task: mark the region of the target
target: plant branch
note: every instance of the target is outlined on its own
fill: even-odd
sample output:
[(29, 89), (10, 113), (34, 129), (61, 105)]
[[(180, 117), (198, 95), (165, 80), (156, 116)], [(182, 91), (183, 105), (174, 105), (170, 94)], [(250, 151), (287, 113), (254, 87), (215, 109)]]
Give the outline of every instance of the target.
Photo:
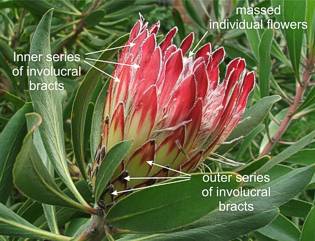
[(279, 142), (282, 136), (285, 132), (293, 119), (294, 115), (298, 109), (303, 99), (303, 98), (305, 91), (309, 85), (310, 80), (311, 78), (311, 74), (313, 70), (315, 61), (314, 62), (314, 58), (311, 58), (306, 60), (306, 64), (304, 68), (302, 78), (302, 83), (298, 82), (296, 83), (296, 87), (295, 96), (293, 101), (290, 105), (286, 114), (284, 118), (280, 123), (278, 130), (276, 132), (270, 139), (260, 154), (260, 156), (266, 155), (271, 151), (275, 144)]
[(83, 31), (85, 27), (85, 17), (87, 16), (97, 8), (100, 4), (100, 0), (95, 0), (87, 11), (82, 13), (80, 18), (77, 24), (74, 25), (74, 29), (73, 31), (68, 38), (63, 41), (63, 42), (59, 47), (56, 52), (58, 53), (62, 52), (63, 48), (67, 47), (73, 43)]
[(89, 226), (80, 234), (73, 240), (75, 241), (98, 241), (103, 239), (105, 234), (105, 227), (106, 227), (104, 211), (102, 208), (97, 208), (98, 212), (96, 215), (92, 215), (91, 217)]

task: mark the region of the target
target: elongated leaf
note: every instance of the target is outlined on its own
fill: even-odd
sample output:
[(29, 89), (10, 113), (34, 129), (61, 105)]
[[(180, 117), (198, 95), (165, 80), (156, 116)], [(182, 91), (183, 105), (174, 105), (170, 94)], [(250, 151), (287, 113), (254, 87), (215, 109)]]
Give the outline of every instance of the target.
[[(259, 33), (257, 29), (251, 29), (247, 28), (245, 31), (249, 44), (257, 61), (258, 61), (259, 57), (259, 49), (260, 37)], [(255, 21), (254, 17), (251, 15), (245, 15), (245, 13), (242, 17), (246, 22), (250, 23)]]
[[(278, 215), (277, 208), (298, 194), (308, 184), (314, 173), (314, 167), (310, 167), (306, 168), (299, 168), (264, 185), (260, 188), (271, 188), (271, 197), (259, 197), (233, 198), (228, 201), (230, 203), (252, 203), (255, 207), (254, 211), (231, 211), (223, 212), (216, 210), (210, 213), (197, 222), (192, 225), (187, 227), (186, 230), (165, 234), (149, 235), (141, 238), (140, 240), (161, 241), (176, 241), (199, 240), (229, 241), (234, 239), (251, 231), (264, 226), (273, 220)], [(140, 239), (132, 238), (132, 235), (125, 239), (119, 240), (120, 241), (130, 240), (135, 241)]]
[[(47, 153), (54, 167), (63, 181), (74, 194), (81, 203), (87, 206), (88, 205), (76, 189), (69, 172), (65, 152), (63, 127), (62, 108), (62, 91), (58, 90), (49, 90), (43, 91), (38, 89), (30, 91), (30, 93), (33, 105), (35, 111), (40, 114), (43, 119), (43, 122), (39, 129)], [(50, 28), (52, 16), (52, 10), (49, 10), (43, 17), (37, 27), (31, 42), (30, 53), (45, 56), (50, 54)], [(34, 83), (43, 84), (41, 83), (49, 84), (57, 82), (57, 78), (53, 76), (33, 76), (30, 80)], [(53, 68), (52, 62), (44, 60), (43, 61), (33, 62), (29, 62), (29, 67), (36, 69)]]
[(251, 162), (250, 162), (244, 166), (243, 166), (239, 168), (235, 170), (242, 175), (248, 175), (253, 173), (265, 164), (270, 160), (270, 157), (268, 156), (264, 156), (260, 158)]
[(85, 22), (89, 27), (97, 25), (104, 17), (105, 15), (105, 11), (101, 10), (96, 10), (85, 17)]
[(309, 106), (315, 103), (315, 87), (312, 87), (309, 91), (307, 96), (305, 100), (303, 102), (299, 108), (299, 110), (301, 110), (308, 107)]
[(71, 238), (69, 237), (64, 236), (51, 233), (44, 230), (42, 230), (34, 226), (24, 219), (19, 216), (2, 204), (0, 202), (0, 234), (14, 236), (30, 238), (35, 238), (33, 239), (41, 238), (49, 240), (66, 241), (71, 240)]
[(297, 199), (293, 199), (288, 202), (280, 207), (280, 210), (284, 215), (292, 217), (298, 217), (305, 218), (310, 211), (312, 207), (312, 204), (308, 202)]
[(265, 172), (269, 170), (274, 166), (284, 161), (296, 153), (301, 150), (306, 146), (313, 142), (313, 141), (315, 137), (315, 131), (312, 131), (312, 132), (305, 136), (295, 143), (287, 148), (277, 155), (275, 156), (268, 162), (262, 167), (257, 171), (262, 173)]
[(195, 221), (217, 208), (220, 202), (225, 202), (229, 197), (218, 197), (214, 191), (211, 196), (203, 197), (201, 192), (205, 189), (209, 190), (212, 186), (213, 190), (217, 188), (230, 190), (238, 187), (240, 185), (236, 181), (236, 175), (232, 173), (228, 173), (231, 178), (229, 182), (217, 182), (213, 181), (208, 183), (203, 182), (203, 175), (217, 175), (215, 174), (193, 174), (190, 180), (185, 180), (166, 185), (161, 185), (152, 187), (133, 193), (120, 201), (110, 209), (108, 216), (109, 223), (115, 227), (136, 232), (144, 233), (153, 232), (159, 232), (182, 227)]
[(269, 94), (270, 84), (271, 64), (271, 55), (270, 53), (272, 44), (273, 36), (273, 32), (271, 29), (267, 29), (263, 32), (259, 46), (259, 82), (261, 97), (267, 96)]
[[(272, 95), (274, 96), (267, 96), (263, 98), (258, 101), (251, 107), (245, 112), (243, 119), (239, 124), (233, 131), (228, 138), (228, 141), (234, 140), (234, 139), (246, 136), (249, 134), (248, 130), (252, 130), (263, 121), (269, 112), (273, 104), (280, 100), (282, 98), (281, 97), (277, 95)], [(218, 148), (218, 152), (223, 153), (230, 149), (231, 148), (239, 142), (235, 141), (231, 144), (221, 145), (219, 149)]]
[(270, 110), (273, 104), (277, 102), (281, 99), (281, 97), (277, 95), (272, 95), (274, 96), (268, 96), (261, 99), (253, 106), (246, 111), (243, 119), (244, 119), (234, 130), (230, 136), (229, 139), (233, 139), (238, 137), (241, 136), (245, 136), (248, 132), (248, 130), (250, 130), (257, 126), (258, 124), (262, 122)]
[(292, 163), (300, 165), (305, 165), (303, 166), (311, 165), (315, 163), (314, 159), (315, 153), (315, 148), (313, 149), (304, 149), (298, 152), (287, 159), (286, 162)]
[(180, 39), (184, 39), (186, 35), (185, 29), (185, 25), (181, 16), (179, 12), (176, 8), (173, 8), (172, 10), (172, 14), (175, 24), (178, 28), (178, 33), (180, 37)]
[[(273, 116), (273, 117), (270, 122), (268, 126), (268, 134), (266, 133), (264, 133), (263, 138), (261, 141), (259, 149), (260, 154), (261, 153), (269, 141), (270, 136), (274, 136), (277, 131), (279, 128), (279, 124), (284, 118), (288, 110), (287, 108), (282, 108), (280, 112)], [(269, 133), (269, 138), (268, 136)]]
[[(87, 130), (85, 131), (88, 108), (90, 102), (98, 80), (102, 77), (102, 73), (94, 68), (91, 68), (85, 76), (76, 94), (72, 109), (71, 120), (71, 130), (72, 142), (76, 161), (78, 165), (83, 176), (86, 177), (86, 160), (85, 153), (86, 149), (84, 137)], [(112, 43), (108, 48), (114, 48), (123, 45), (127, 39), (128, 35), (124, 35)], [(118, 51), (113, 49), (103, 52), (99, 59), (102, 60), (108, 60)], [(101, 62), (97, 62), (94, 66), (100, 69), (105, 69), (106, 64)]]
[(23, 107), (23, 106), (25, 103), (21, 98), (7, 91), (3, 91), (1, 98), (5, 99), (13, 103), (15, 107), (19, 108)]
[(0, 9), (5, 8), (14, 8), (18, 6), (16, 2), (17, 1), (11, 0), (6, 0), (8, 1), (1, 2), (0, 5)]
[(264, 126), (262, 123), (256, 126), (253, 130), (249, 132), (249, 134), (245, 137), (240, 146), (236, 156), (236, 159), (240, 159), (240, 158), (245, 152), (250, 145), (253, 139), (260, 133), (264, 130)]
[[(294, 29), (290, 28), (284, 30), (286, 39), (287, 41), (288, 49), (292, 65), (295, 72), (296, 77), (299, 78), (299, 70), (300, 64), (301, 54), (303, 39), (303, 33), (304, 31), (302, 27)], [(283, 0), (283, 20), (287, 22), (301, 22), (305, 21), (306, 0), (295, 0), (285, 1)]]
[(58, 205), (78, 208), (83, 210), (83, 207), (65, 195), (61, 191), (50, 175), (47, 169), (44, 165), (33, 143), (33, 134), (36, 129), (41, 124), (41, 119), (39, 115), (35, 114), (33, 115), (37, 115), (37, 121), (32, 127), (30, 131), (24, 139), (23, 144), (21, 150), (17, 156), (13, 171), (14, 178), (14, 182), (17, 188), (25, 195), (37, 201), (45, 203), (54, 205)]
[(289, 60), (286, 55), (285, 55), (281, 49), (281, 48), (278, 43), (274, 40), (273, 41), (271, 49), (271, 55), (279, 60), (287, 66), (290, 66), (291, 64)]
[[(135, 0), (130, 0), (126, 2), (127, 1), (121, 0), (109, 0), (111, 1), (106, 1), (104, 5), (104, 9), (106, 12), (107, 13), (111, 13), (122, 10), (124, 8), (132, 8), (132, 6), (135, 2)], [(147, 0), (146, 2), (148, 2)]]
[[(33, 131), (33, 143), (39, 155), (42, 162), (47, 169), (47, 170), (52, 178), (54, 177), (54, 170), (52, 165), (50, 161), (48, 158), (46, 151), (39, 132), (37, 128), (33, 130), (32, 128), (37, 126), (38, 122), (40, 122), (41, 121), (40, 116), (34, 113), (30, 113), (26, 115), (27, 121), (28, 131)], [(49, 227), (52, 232), (59, 234), (59, 232), (55, 211), (55, 207), (52, 205), (42, 204), (44, 213), (45, 216)]]
[(97, 174), (95, 188), (95, 199), (98, 200), (101, 196), (103, 192), (106, 188), (113, 175), (115, 171), (121, 163), (126, 155), (132, 143), (131, 141), (125, 141), (115, 145), (115, 146), (111, 148), (104, 158), (104, 159), (101, 164)]
[(6, 202), (7, 199), (10, 193), (10, 190), (12, 186), (12, 171), (16, 156), (20, 149), (22, 144), (23, 138), (26, 133), (26, 127), (25, 114), (33, 109), (30, 104), (25, 104), (21, 109), (17, 111), (7, 124), (3, 130), (0, 135), (0, 196), (0, 202)]
[(249, 214), (245, 212), (229, 212), (228, 215), (225, 215), (226, 212), (215, 212), (215, 214), (210, 217), (216, 219), (209, 220), (209, 225), (195, 228), (188, 229), (181, 231), (169, 233), (165, 233), (146, 235), (128, 235), (121, 239), (118, 239), (118, 241), (174, 241), (201, 240), (230, 241), (242, 235), (250, 232), (266, 225), (272, 221), (278, 214), (277, 209), (272, 209), (267, 211), (253, 212)]
[(205, 25), (200, 14), (197, 11), (193, 3), (194, 2), (192, 2), (188, 0), (184, 0), (183, 2), (182, 0), (183, 6), (184, 6), (187, 13), (189, 17), (193, 20), (195, 24), (201, 28), (205, 28)]
[(92, 161), (94, 157), (101, 138), (102, 126), (101, 122), (103, 117), (103, 112), (105, 104), (105, 99), (107, 92), (109, 81), (107, 81), (101, 90), (95, 104), (92, 116), (92, 120), (90, 136), (90, 145), (91, 155), (91, 159)]
[(23, 7), (31, 12), (34, 16), (39, 17), (40, 17), (50, 9), (54, 7), (47, 1), (43, 0), (30, 0), (28, 1), (18, 1), (17, 4), (22, 7)]
[(315, 207), (313, 207), (309, 213), (303, 226), (302, 233), (300, 239), (300, 241), (312, 241), (314, 239), (315, 235), (314, 225), (315, 221)]
[(309, 47), (310, 47), (314, 46), (314, 42), (315, 20), (315, 1), (311, 0), (306, 0), (306, 19), (308, 26), (307, 32), (308, 40)]
[(262, 228), (257, 231), (261, 233), (265, 236), (278, 241), (299, 241), (300, 231), (297, 226), (284, 216), (280, 214), (274, 221), (265, 227)]

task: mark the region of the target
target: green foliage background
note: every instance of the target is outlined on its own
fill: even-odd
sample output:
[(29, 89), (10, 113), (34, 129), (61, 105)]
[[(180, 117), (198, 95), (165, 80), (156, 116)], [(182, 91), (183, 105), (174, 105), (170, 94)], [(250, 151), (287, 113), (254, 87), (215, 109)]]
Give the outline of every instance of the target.
[[(315, 53), (314, 41), (315, 23), (315, 0), (290, 1), (276, 0), (239, 1), (233, 0), (218, 1), (184, 0), (180, 1), (154, 0), (6, 0), (0, 2), (0, 224), (0, 240), (120, 240), (203, 240), (226, 241), (230, 240), (281, 241), (314, 241), (315, 211), (314, 207), (315, 187), (314, 171), (315, 155), (315, 79), (314, 75)], [(236, 57), (245, 58), (248, 69), (257, 72), (257, 85), (251, 96), (244, 119), (231, 135), (228, 142), (220, 147), (214, 156), (210, 156), (201, 167), (202, 172), (237, 172), (244, 175), (257, 172), (270, 174), (273, 181), (265, 185), (272, 187), (273, 192), (268, 202), (260, 198), (245, 199), (257, 205), (255, 212), (218, 212), (215, 199), (206, 203), (190, 200), (204, 209), (190, 213), (174, 213), (170, 210), (159, 210), (160, 216), (178, 216), (171, 225), (155, 219), (150, 205), (137, 207), (139, 200), (148, 202), (153, 195), (158, 196), (152, 206), (170, 205), (176, 200), (189, 209), (191, 204), (180, 199), (203, 185), (197, 182), (170, 187), (154, 188), (136, 193), (118, 203), (109, 213), (109, 224), (130, 231), (126, 232), (106, 230), (106, 235), (98, 236), (99, 221), (95, 212), (93, 195), (86, 180), (86, 171), (95, 151), (99, 130), (94, 126), (101, 113), (98, 97), (106, 94), (106, 78), (83, 62), (78, 63), (83, 69), (83, 75), (78, 78), (57, 78), (65, 84), (65, 91), (52, 96), (28, 91), (28, 76), (16, 77), (12, 75), (12, 68), (29, 65), (25, 62), (14, 63), (13, 52), (22, 53), (79, 53), (82, 57), (86, 53), (123, 44), (140, 12), (150, 23), (160, 21), (162, 34), (166, 34), (172, 26), (177, 25), (179, 30), (175, 40), (177, 45), (191, 31), (195, 31), (197, 44), (206, 31), (210, 31), (200, 43), (211, 42), (214, 49), (223, 46), (226, 51), (225, 63)], [(235, 7), (249, 5), (259, 7), (282, 5), (284, 13), (281, 17), (283, 21), (308, 21), (307, 31), (255, 30), (208, 30), (208, 19), (217, 21), (227, 18), (231, 21), (254, 21), (253, 16), (235, 14)], [(112, 157), (107, 167), (103, 167), (98, 182), (99, 187), (106, 186), (129, 144), (125, 142), (111, 150), (107, 155)], [(115, 60), (117, 51), (108, 51), (101, 55), (100, 59)], [(113, 66), (97, 63), (98, 67), (109, 73), (113, 70)], [(69, 62), (57, 63), (54, 68), (69, 67)], [(43, 122), (48, 116), (54, 116), (57, 122)], [(169, 196), (159, 203), (159, 197), (168, 192)], [(96, 229), (85, 237), (83, 230)], [(38, 82), (49, 82), (54, 80), (38, 78)], [(139, 216), (134, 214), (142, 209), (147, 212)], [(245, 201), (235, 198), (229, 201), (238, 203)], [(38, 63), (37, 69), (42, 67), (47, 63)], [(265, 20), (268, 16), (257, 16)], [(199, 218), (191, 220), (194, 215)]]

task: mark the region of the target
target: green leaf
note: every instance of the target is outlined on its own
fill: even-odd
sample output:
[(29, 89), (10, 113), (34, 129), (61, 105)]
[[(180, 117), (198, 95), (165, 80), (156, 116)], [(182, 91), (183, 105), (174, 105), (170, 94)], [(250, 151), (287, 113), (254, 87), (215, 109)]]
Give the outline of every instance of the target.
[[(243, 119), (239, 124), (233, 131), (228, 138), (228, 142), (229, 141), (242, 137), (249, 135), (248, 130), (252, 130), (263, 121), (268, 114), (273, 104), (277, 102), (281, 99), (281, 97), (277, 95), (272, 95), (274, 96), (267, 96), (257, 101), (253, 106), (246, 110)], [(232, 147), (238, 143), (235, 141), (231, 144), (221, 145), (219, 149), (218, 148), (218, 152), (223, 153), (230, 149)]]
[(90, 141), (91, 159), (93, 160), (101, 139), (102, 128), (103, 110), (104, 112), (105, 101), (109, 84), (108, 80), (104, 85), (99, 94), (96, 101), (93, 112), (92, 116), (92, 120), (90, 136)]
[[(251, 48), (256, 59), (257, 60), (259, 60), (259, 50), (260, 36), (258, 30), (253, 28), (254, 29), (250, 29), (248, 27), (245, 31), (249, 44)], [(250, 23), (255, 21), (254, 17), (251, 15), (245, 15), (245, 13), (242, 17), (244, 21)]]
[(275, 218), (278, 214), (277, 209), (273, 209), (269, 211), (259, 212), (246, 213), (248, 212), (229, 212), (228, 215), (225, 215), (226, 212), (214, 212), (216, 214), (211, 216), (212, 220), (209, 219), (208, 226), (197, 227), (176, 232), (155, 234), (145, 236), (135, 235), (128, 235), (121, 239), (116, 240), (119, 241), (177, 241), (198, 240), (202, 240), (229, 241), (233, 240), (241, 235), (246, 234), (250, 232), (266, 225)]
[(185, 9), (189, 17), (192, 19), (195, 24), (201, 28), (205, 28), (205, 25), (200, 14), (201, 13), (198, 13), (193, 3), (189, 0), (183, 0), (182, 2)]
[(308, 43), (310, 48), (312, 48), (314, 45), (314, 37), (315, 23), (315, 1), (311, 0), (306, 0), (306, 19), (308, 27), (307, 31)]
[(284, 64), (287, 66), (290, 66), (291, 64), (289, 60), (282, 50), (278, 43), (277, 44), (276, 40), (273, 40), (272, 46), (271, 49), (271, 55), (279, 60)]
[(13, 115), (3, 130), (0, 135), (0, 196), (0, 202), (5, 202), (10, 194), (10, 192), (12, 185), (12, 171), (16, 156), (19, 151), (21, 147), (23, 138), (26, 133), (26, 127), (25, 114), (33, 109), (30, 104), (26, 104)]
[(25, 0), (21, 1), (15, 1), (17, 6), (27, 9), (32, 15), (39, 18), (43, 16), (46, 12), (55, 7), (56, 7), (56, 15), (60, 17), (62, 17), (66, 14), (69, 15), (73, 13), (66, 11), (65, 11), (61, 8), (58, 9), (58, 6), (52, 5), (49, 1), (45, 0)]
[(303, 102), (299, 108), (299, 110), (303, 110), (303, 109), (308, 107), (309, 106), (314, 104), (315, 102), (315, 87), (312, 87), (309, 91), (306, 98)]
[(211, 187), (215, 190), (217, 188), (230, 190), (238, 187), (239, 185), (236, 180), (236, 174), (232, 173), (224, 173), (232, 178), (229, 182), (217, 182), (213, 181), (208, 183), (203, 181), (203, 175), (216, 175), (215, 172), (210, 174), (192, 174), (191, 180), (183, 180), (163, 185), (153, 186), (133, 193), (122, 199), (110, 209), (107, 217), (110, 224), (117, 228), (134, 232), (146, 233), (151, 232), (159, 232), (182, 227), (191, 223), (201, 218), (218, 207), (219, 203), (228, 200), (228, 197), (220, 197), (213, 193), (212, 196), (202, 197), (202, 191)]
[(8, 239), (3, 236), (0, 236), (0, 241), (8, 241)]
[(36, 129), (41, 124), (41, 119), (39, 115), (34, 113), (33, 115), (35, 115), (37, 119), (36, 124), (35, 121), (31, 129), (24, 139), (22, 147), (16, 159), (16, 162), (14, 166), (13, 173), (15, 186), (26, 196), (43, 203), (70, 207), (74, 207), (86, 211), (82, 205), (74, 201), (64, 194), (62, 192), (52, 178), (49, 173), (47, 169), (44, 165), (33, 143), (33, 134)]
[(269, 139), (268, 135), (273, 137), (279, 128), (279, 124), (284, 118), (288, 110), (288, 108), (283, 108), (274, 116), (272, 117), (270, 122), (268, 126), (268, 130), (268, 134), (264, 132), (263, 138), (260, 144), (259, 151), (261, 153), (269, 141)]
[(0, 234), (5, 235), (22, 237), (38, 239), (39, 238), (50, 240), (64, 241), (68, 241), (72, 239), (69, 237), (64, 236), (51, 233), (44, 230), (42, 230), (34, 226), (27, 221), (16, 214), (11, 210), (2, 204), (0, 202)]
[(230, 140), (241, 136), (245, 136), (248, 132), (248, 130), (255, 128), (258, 124), (262, 122), (269, 112), (273, 104), (277, 102), (281, 99), (281, 97), (277, 95), (272, 95), (274, 96), (267, 96), (263, 98), (256, 102), (254, 106), (251, 107), (245, 112), (243, 120), (234, 130), (230, 136), (229, 138)]
[(293, 199), (291, 200), (280, 207), (280, 212), (286, 216), (292, 217), (296, 217), (305, 218), (310, 211), (312, 207), (312, 204), (308, 202), (301, 200), (297, 199)]
[(229, 211), (223, 212), (216, 210), (210, 213), (192, 225), (187, 227), (187, 229), (182, 231), (165, 234), (150, 235), (140, 240), (161, 241), (176, 241), (199, 240), (229, 241), (266, 225), (276, 217), (278, 213), (276, 208), (287, 202), (303, 190), (304, 187), (308, 184), (314, 173), (314, 167), (309, 167), (307, 168), (301, 168), (294, 170), (289, 173), (278, 178), (260, 187), (261, 188), (271, 188), (271, 196), (267, 198), (265, 197), (255, 197), (233, 198), (228, 201), (230, 203), (252, 203), (255, 207), (254, 211)]
[(241, 157), (246, 151), (252, 142), (255, 137), (264, 130), (264, 125), (261, 123), (251, 131), (249, 133), (243, 140), (238, 149), (238, 151), (236, 155), (236, 159), (238, 160), (242, 158)]
[(105, 15), (105, 11), (101, 10), (96, 10), (85, 17), (85, 21), (86, 25), (90, 27), (92, 26), (96, 26), (103, 19)]
[(267, 29), (263, 32), (259, 46), (259, 62), (259, 82), (261, 97), (263, 97), (269, 95), (270, 84), (271, 64), (271, 57), (270, 53), (272, 44), (273, 36), (273, 30), (269, 29)]
[[(30, 113), (26, 115), (28, 130), (29, 131), (33, 132), (33, 143), (40, 157), (40, 158), (51, 176), (52, 178), (54, 175), (54, 170), (50, 160), (48, 160), (47, 154), (45, 149), (39, 132), (37, 128), (33, 130), (31, 128), (36, 127), (39, 122), (41, 122), (41, 118), (37, 114), (31, 113)], [(42, 203), (44, 214), (45, 216), (49, 227), (52, 232), (59, 234), (59, 232), (55, 211), (55, 207), (51, 205), (43, 204)]]
[(300, 165), (304, 165), (305, 166), (314, 164), (315, 149), (303, 149), (290, 157), (285, 161), (291, 163), (292, 163)]
[(315, 234), (314, 226), (315, 220), (315, 207), (313, 207), (309, 213), (307, 217), (303, 226), (302, 233), (300, 239), (300, 241), (310, 241), (314, 240)]
[(99, 200), (103, 192), (106, 188), (114, 173), (121, 163), (126, 155), (127, 155), (129, 149), (130, 149), (132, 142), (130, 141), (124, 141), (117, 144), (111, 148), (102, 161), (101, 164), (97, 173), (95, 187), (95, 200)]
[[(97, 80), (101, 78), (103, 74), (99, 71), (92, 67), (85, 76), (76, 94), (73, 104), (71, 118), (71, 129), (72, 143), (74, 151), (76, 161), (80, 169), (82, 175), (86, 178), (86, 163), (87, 159), (85, 156), (85, 152), (87, 148), (85, 145), (85, 135), (87, 131), (86, 128), (86, 124), (88, 108), (95, 89), (97, 84)], [(126, 42), (128, 35), (124, 35), (113, 42), (108, 48), (112, 48), (117, 47), (122, 45)], [(108, 60), (115, 54), (117, 50), (109, 50), (104, 52), (99, 58), (101, 60)], [(105, 69), (106, 64), (101, 62), (97, 62), (94, 66), (100, 69)]]
[(7, 91), (1, 91), (1, 96), (2, 94), (1, 98), (2, 98), (9, 101), (13, 103), (16, 108), (21, 108), (25, 103), (21, 98)]
[(268, 156), (264, 156), (260, 158), (251, 162), (250, 162), (244, 166), (243, 166), (236, 170), (239, 174), (244, 175), (248, 175), (253, 173), (265, 164), (270, 160), (270, 157)]
[(39, 17), (40, 17), (48, 11), (49, 9), (53, 8), (53, 4), (52, 6), (48, 1), (42, 0), (29, 0), (27, 1), (17, 1), (17, 5), (26, 9), (31, 12), (34, 16)]
[(292, 223), (289, 219), (284, 216), (280, 214), (273, 222), (266, 226), (258, 230), (258, 232), (259, 232), (265, 236), (278, 241), (299, 241), (300, 231), (296, 225)]
[(302, 138), (298, 141), (281, 152), (272, 158), (271, 160), (257, 171), (263, 173), (269, 170), (274, 166), (284, 161), (296, 153), (301, 150), (306, 146), (313, 142), (313, 140), (315, 137), (315, 131), (312, 131), (312, 132)]
[(185, 30), (185, 25), (181, 16), (179, 12), (176, 8), (173, 8), (172, 10), (172, 14), (175, 24), (178, 28), (178, 33), (180, 37), (180, 39), (184, 39), (186, 35)]
[[(304, 30), (300, 27), (295, 29), (291, 28), (285, 29), (284, 31), (287, 42), (288, 49), (293, 69), (297, 78), (299, 79), (299, 70), (301, 57), (301, 53), (303, 40), (303, 34)], [(283, 9), (282, 7), (283, 15), (283, 20), (286, 22), (304, 22), (305, 18), (306, 0), (295, 0), (285, 1), (283, 0)]]
[(12, 63), (14, 62), (13, 58), (14, 52), (12, 48), (10, 46), (6, 41), (0, 40), (0, 48), (1, 52), (7, 61)]
[(0, 5), (0, 9), (5, 8), (14, 8), (18, 6), (16, 2), (17, 1), (11, 0), (6, 0), (8, 1), (1, 2)]
[(104, 5), (104, 9), (108, 15), (109, 14), (118, 11), (119, 11), (125, 8), (132, 8), (135, 3), (135, 0), (131, 0), (127, 1), (123, 0), (112, 0), (110, 1), (106, 1)]
[[(59, 90), (49, 90), (43, 91), (38, 89), (29, 91), (35, 111), (41, 115), (43, 121), (39, 129), (47, 153), (56, 171), (59, 173), (60, 177), (76, 197), (80, 203), (88, 207), (89, 206), (76, 189), (69, 172), (66, 159), (64, 138), (62, 111), (62, 103), (63, 93)], [(30, 54), (36, 54), (45, 56), (51, 53), (50, 48), (50, 28), (53, 10), (49, 10), (43, 17), (37, 27), (31, 41)], [(31, 81), (36, 84), (43, 84), (41, 83), (49, 84), (58, 82), (56, 76), (32, 76)], [(44, 60), (43, 61), (33, 62), (29, 62), (29, 67), (35, 69), (53, 68), (52, 62)]]
[(257, 66), (256, 61), (252, 56), (249, 51), (251, 50), (249, 50), (239, 44), (233, 43), (225, 42), (223, 46), (229, 58), (235, 58), (240, 57), (245, 59), (247, 65), (251, 67), (255, 67)]
[(51, 232), (58, 234), (60, 233), (59, 230), (58, 225), (58, 221), (56, 215), (56, 211), (55, 206), (51, 205), (43, 204), (43, 208), (44, 214), (48, 224), (48, 226)]

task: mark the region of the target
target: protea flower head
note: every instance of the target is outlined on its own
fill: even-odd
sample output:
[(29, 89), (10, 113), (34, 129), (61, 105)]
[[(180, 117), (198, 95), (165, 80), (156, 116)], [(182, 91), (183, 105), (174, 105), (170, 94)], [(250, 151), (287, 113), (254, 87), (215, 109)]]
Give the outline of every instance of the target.
[(219, 66), (224, 58), (225, 52), (223, 48), (213, 50), (210, 43), (206, 44), (193, 54), (188, 54), (194, 40), (194, 33), (189, 34), (178, 47), (171, 42), (177, 31), (176, 27), (170, 30), (161, 42), (157, 44), (157, 33), (159, 29), (159, 22), (150, 27), (141, 17), (131, 30), (129, 39), (120, 54), (118, 60), (122, 64), (117, 65), (113, 73), (117, 81), (111, 81), (106, 99), (102, 128), (103, 128), (100, 147), (106, 151), (110, 150), (114, 145), (124, 140), (134, 140), (131, 149), (112, 183), (116, 189), (143, 185), (143, 181), (135, 180), (122, 185), (120, 175), (140, 176), (175, 175), (162, 169), (148, 165), (147, 161), (152, 160), (156, 163), (175, 169), (189, 172), (195, 169), (202, 160), (210, 154), (224, 141), (239, 122), (245, 109), (249, 94), (253, 88), (255, 76), (253, 72), (247, 72), (245, 68), (245, 61), (240, 58), (233, 59), (227, 66), (225, 76), (220, 82), (219, 73)]

